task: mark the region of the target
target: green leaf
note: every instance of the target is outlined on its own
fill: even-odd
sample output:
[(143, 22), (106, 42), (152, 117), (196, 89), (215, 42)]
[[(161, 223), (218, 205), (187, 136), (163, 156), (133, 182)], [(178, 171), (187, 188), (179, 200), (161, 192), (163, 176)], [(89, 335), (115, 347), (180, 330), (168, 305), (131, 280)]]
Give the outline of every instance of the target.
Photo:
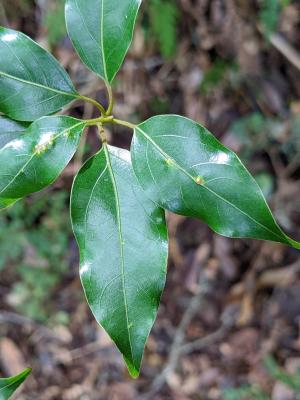
[(11, 396), (26, 379), (30, 374), (32, 369), (28, 368), (21, 373), (20, 374), (13, 377), (0, 379), (0, 400), (6, 400), (10, 398)]
[(57, 117), (45, 117), (39, 120), (35, 121), (21, 137), (10, 142), (0, 149), (0, 163), (1, 167), (0, 178), (0, 209), (9, 206), (19, 199), (31, 193), (39, 191), (54, 182), (71, 159), (76, 151), (81, 135), (85, 126), (85, 122), (70, 117), (62, 116)]
[(83, 166), (74, 183), (71, 200), (71, 213), (74, 232), (80, 249), (80, 272), (82, 282), (89, 305), (96, 319), (108, 333), (121, 352), (132, 376), (138, 377), (144, 346), (156, 316), (161, 294), (165, 284), (167, 252), (167, 232), (163, 210), (145, 197), (132, 171), (129, 151), (109, 147), (104, 144), (103, 148)]
[(53, 56), (24, 34), (7, 28), (0, 27), (0, 111), (13, 119), (23, 121), (32, 121), (43, 116), (52, 114), (60, 110), (64, 106), (79, 96), (66, 72)]
[(1, 116), (0, 117), (0, 149), (6, 145), (9, 142), (17, 138), (23, 133), (25, 132), (28, 127), (29, 123), (25, 123), (17, 122), (8, 118)]
[(135, 173), (147, 196), (162, 207), (179, 214), (199, 218), (208, 224), (216, 232), (227, 237), (246, 237), (281, 242), (300, 249), (300, 244), (287, 237), (277, 225), (257, 183), (234, 153), (225, 147), (209, 132), (202, 126), (186, 118), (173, 115), (155, 116), (136, 127), (132, 148), (132, 160)]
[(80, 57), (87, 67), (106, 81), (111, 83), (122, 64), (132, 40), (134, 27), (141, 0), (96, 0), (92, 1), (80, 0), (66, 0), (66, 17), (67, 29), (74, 46)]

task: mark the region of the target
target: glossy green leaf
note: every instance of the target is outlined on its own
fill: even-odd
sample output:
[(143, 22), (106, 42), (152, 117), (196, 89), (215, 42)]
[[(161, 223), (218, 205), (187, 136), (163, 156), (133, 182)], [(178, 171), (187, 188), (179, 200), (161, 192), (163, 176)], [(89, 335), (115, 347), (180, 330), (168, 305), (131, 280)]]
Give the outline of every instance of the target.
[(21, 373), (20, 374), (13, 377), (7, 378), (1, 378), (0, 381), (0, 400), (5, 400), (9, 399), (12, 395), (18, 388), (26, 379), (30, 374), (32, 369), (28, 368)]
[(299, 248), (300, 244), (287, 237), (277, 225), (257, 183), (234, 153), (225, 147), (210, 133), (202, 126), (186, 118), (173, 115), (155, 116), (136, 127), (132, 148), (132, 160), (135, 173), (147, 196), (162, 207), (179, 214), (199, 218), (208, 224), (216, 232), (227, 237), (245, 237), (269, 240), (280, 242)]
[(108, 82), (112, 82), (115, 76), (122, 64), (132, 40), (134, 27), (141, 0), (72, 0), (66, 0), (66, 22), (69, 35), (77, 52), (87, 67), (93, 71)]
[(75, 180), (71, 200), (71, 213), (74, 232), (80, 249), (80, 275), (88, 302), (97, 321), (103, 326), (122, 353), (130, 373), (134, 377), (138, 376), (144, 347), (155, 318), (161, 294), (165, 283), (167, 252), (167, 232), (163, 210), (145, 197), (132, 171), (129, 152), (104, 145), (100, 152), (90, 159), (82, 168)]
[(25, 132), (29, 125), (28, 123), (20, 122), (18, 122), (2, 116), (0, 116), (0, 149), (6, 145), (9, 142), (15, 139), (20, 137), (21, 134)]
[(60, 110), (64, 106), (79, 96), (66, 72), (53, 56), (24, 34), (7, 28), (0, 27), (0, 111), (13, 119), (23, 121), (32, 121), (43, 116), (52, 114)]
[(0, 151), (0, 209), (8, 206), (23, 197), (31, 193), (39, 191), (52, 183), (61, 173), (73, 156), (77, 148), (82, 133), (85, 126), (84, 122), (70, 117), (62, 116), (57, 117), (45, 117), (33, 123), (21, 137), (6, 144)]

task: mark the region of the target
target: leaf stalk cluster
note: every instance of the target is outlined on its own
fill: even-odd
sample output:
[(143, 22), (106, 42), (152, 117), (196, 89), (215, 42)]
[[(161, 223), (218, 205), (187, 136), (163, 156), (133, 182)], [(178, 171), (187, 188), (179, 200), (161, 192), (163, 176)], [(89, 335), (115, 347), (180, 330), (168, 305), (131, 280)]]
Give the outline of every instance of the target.
[(130, 122), (122, 120), (115, 118), (112, 114), (113, 110), (114, 102), (113, 94), (111, 86), (106, 82), (105, 82), (108, 94), (109, 102), (108, 108), (105, 110), (104, 106), (95, 100), (91, 98), (84, 96), (79, 96), (78, 98), (91, 104), (95, 106), (100, 112), (101, 116), (97, 118), (85, 120), (86, 127), (93, 126), (98, 126), (107, 123), (111, 123), (121, 125), (134, 130), (136, 126)]

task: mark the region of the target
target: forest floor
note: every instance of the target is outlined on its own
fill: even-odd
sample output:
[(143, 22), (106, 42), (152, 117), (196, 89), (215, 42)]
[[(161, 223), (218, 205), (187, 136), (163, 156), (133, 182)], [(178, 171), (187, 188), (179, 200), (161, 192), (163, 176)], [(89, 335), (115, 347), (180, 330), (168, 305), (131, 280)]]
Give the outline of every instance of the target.
[[(167, 215), (170, 237), (170, 250), (167, 281), (157, 320), (147, 343), (140, 379), (130, 380), (120, 354), (100, 326), (94, 320), (83, 297), (78, 271), (78, 253), (68, 219), (68, 195), (74, 174), (82, 161), (77, 157), (43, 199), (43, 193), (30, 197), (0, 216), (0, 371), (3, 376), (16, 374), (26, 366), (34, 368), (32, 375), (16, 398), (20, 400), (243, 400), (300, 400), (300, 259), (298, 251), (275, 243), (229, 239), (216, 235), (203, 222), (171, 214)], [(144, 4), (130, 53), (114, 85), (116, 97), (115, 113), (119, 118), (137, 122), (159, 113), (182, 114), (203, 124), (226, 145), (236, 151), (259, 182), (277, 219), (290, 236), (300, 240), (300, 1), (186, 0), (171, 1), (174, 10), (161, 26), (166, 38), (156, 41), (151, 24), (160, 14), (155, 8), (160, 1), (150, 0)], [(0, 0), (0, 24), (21, 30), (50, 49), (66, 68), (80, 91), (105, 103), (105, 87), (79, 61), (65, 35), (60, 5), (53, 11), (55, 1), (34, 1)], [(112, 144), (129, 148), (131, 133), (125, 128), (109, 128), (108, 134)], [(74, 116), (92, 118), (95, 112), (90, 106), (77, 103), (67, 112)], [(100, 146), (94, 131), (87, 138), (85, 159)]]

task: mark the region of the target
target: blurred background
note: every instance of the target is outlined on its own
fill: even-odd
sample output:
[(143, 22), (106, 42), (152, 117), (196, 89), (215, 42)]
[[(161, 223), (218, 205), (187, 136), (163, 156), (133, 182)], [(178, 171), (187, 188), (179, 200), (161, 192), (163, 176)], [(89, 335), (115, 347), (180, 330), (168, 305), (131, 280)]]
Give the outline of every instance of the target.
[[(33, 367), (33, 374), (16, 397), (21, 400), (187, 400), (300, 400), (300, 260), (298, 251), (278, 244), (246, 240), (232, 240), (215, 235), (199, 221), (168, 214), (170, 237), (169, 274), (158, 317), (147, 345), (140, 378), (135, 381), (129, 378), (120, 355), (104, 332), (94, 320), (84, 299), (78, 274), (78, 251), (70, 228), (68, 202), (73, 177), (83, 161), (97, 150), (100, 144), (92, 129), (79, 154), (52, 187), (19, 202), (0, 216), (0, 376), (14, 375), (27, 366)], [(142, 7), (130, 53), (114, 84), (116, 102), (114, 115), (136, 123), (158, 113), (180, 113), (205, 125), (226, 145), (237, 152), (259, 183), (282, 227), (293, 237), (300, 239), (300, 0), (145, 0)], [(64, 0), (0, 0), (0, 24), (25, 32), (53, 53), (68, 71), (80, 92), (106, 104), (104, 85), (79, 62), (66, 35), (64, 20)], [(129, 148), (132, 133), (124, 127), (108, 128), (111, 144)], [(63, 112), (78, 117), (91, 118), (96, 115), (90, 105), (77, 102)]]

